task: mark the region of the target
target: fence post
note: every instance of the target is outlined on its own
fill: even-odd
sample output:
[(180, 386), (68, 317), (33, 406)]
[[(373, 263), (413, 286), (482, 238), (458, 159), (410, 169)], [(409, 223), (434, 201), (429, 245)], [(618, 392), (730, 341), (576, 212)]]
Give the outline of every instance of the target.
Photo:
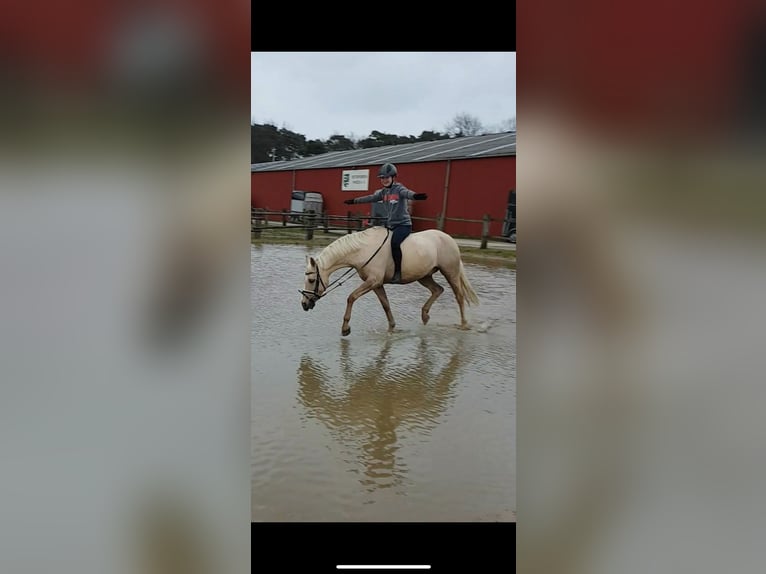
[(263, 227), (262, 223), (263, 223), (262, 217), (256, 210), (251, 217), (251, 231), (256, 238), (261, 238), (261, 228)]
[(445, 230), (444, 229), (445, 219), (444, 213), (440, 213), (437, 218), (437, 229), (441, 231)]
[(347, 211), (347, 217), (346, 221), (347, 229), (347, 234), (351, 234), (353, 230), (352, 231), (351, 222), (351, 218), (352, 216), (351, 211)]
[(329, 216), (328, 212), (325, 211), (323, 215), (324, 232), (325, 234), (329, 233)]
[(286, 227), (287, 221), (287, 210), (283, 208), (282, 211), (282, 226), (285, 227)]
[(480, 249), (487, 249), (487, 241), (489, 236), (490, 216), (487, 214), (483, 215), (482, 233)]
[(315, 223), (315, 213), (313, 210), (309, 210), (306, 214), (306, 234), (305, 236), (306, 240), (312, 240), (314, 231)]

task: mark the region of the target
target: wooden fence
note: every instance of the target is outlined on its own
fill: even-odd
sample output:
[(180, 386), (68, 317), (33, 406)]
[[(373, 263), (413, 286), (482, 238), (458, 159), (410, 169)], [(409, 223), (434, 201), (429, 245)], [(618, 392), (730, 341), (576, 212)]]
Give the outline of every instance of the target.
[[(321, 230), (325, 233), (341, 231), (348, 234), (362, 230), (373, 225), (381, 225), (385, 222), (385, 218), (378, 218), (356, 213), (348, 212), (345, 216), (326, 213), (317, 214), (313, 211), (303, 212), (292, 212), (288, 210), (274, 211), (251, 207), (251, 232), (254, 237), (259, 238), (263, 232), (279, 229), (303, 230), (305, 240), (313, 240), (315, 230)], [(448, 218), (429, 218), (412, 216), (412, 220), (418, 220), (434, 222), (437, 228), (443, 228), (445, 221), (465, 222), (481, 225), (480, 248), (486, 250), (489, 240), (507, 242), (509, 238), (502, 236), (490, 236), (489, 231), (491, 221), (499, 221), (504, 224), (505, 220), (493, 219), (486, 213), (482, 219)]]

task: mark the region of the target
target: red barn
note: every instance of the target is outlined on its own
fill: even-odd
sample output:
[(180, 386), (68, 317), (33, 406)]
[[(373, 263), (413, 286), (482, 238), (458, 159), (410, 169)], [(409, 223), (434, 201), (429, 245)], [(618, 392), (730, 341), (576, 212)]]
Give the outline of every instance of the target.
[(344, 215), (348, 212), (370, 214), (371, 204), (345, 205), (344, 199), (370, 194), (378, 189), (377, 170), (385, 162), (394, 163), (398, 169), (397, 181), (416, 192), (428, 193), (428, 200), (412, 203), (413, 231), (439, 227), (437, 220), (444, 213), (443, 231), (456, 236), (481, 237), (481, 223), (454, 221), (450, 219), (481, 220), (486, 213), (491, 217), (490, 236), (501, 236), (507, 211), (510, 191), (516, 187), (516, 132), (507, 132), (434, 141), (328, 153), (296, 160), (251, 164), (251, 206), (275, 211), (290, 210), (293, 191), (317, 192), (322, 195), (324, 211), (334, 215)]

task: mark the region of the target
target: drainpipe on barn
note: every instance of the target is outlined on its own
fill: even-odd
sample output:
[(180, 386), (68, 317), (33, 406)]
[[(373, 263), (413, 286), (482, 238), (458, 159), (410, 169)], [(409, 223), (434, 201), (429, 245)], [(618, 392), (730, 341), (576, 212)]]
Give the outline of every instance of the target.
[(449, 186), (449, 182), (451, 165), (451, 162), (448, 158), (447, 163), (445, 178), (445, 183), (442, 210), (437, 223), (437, 227), (440, 231), (444, 231), (445, 226), (447, 202)]

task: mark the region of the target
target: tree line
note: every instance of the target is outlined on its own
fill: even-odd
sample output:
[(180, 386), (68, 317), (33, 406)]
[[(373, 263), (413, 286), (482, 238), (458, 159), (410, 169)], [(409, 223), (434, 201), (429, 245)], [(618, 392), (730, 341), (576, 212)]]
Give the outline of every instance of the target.
[(258, 163), (296, 159), (318, 155), (330, 152), (372, 148), (385, 146), (438, 140), (506, 131), (515, 131), (516, 125), (515, 117), (505, 121), (499, 126), (489, 128), (482, 125), (478, 119), (466, 113), (462, 113), (455, 116), (444, 132), (424, 131), (418, 136), (403, 136), (374, 130), (366, 137), (357, 139), (352, 136), (334, 134), (325, 140), (309, 140), (302, 134), (294, 132), (284, 127), (280, 128), (270, 123), (259, 124), (251, 122), (251, 163)]

